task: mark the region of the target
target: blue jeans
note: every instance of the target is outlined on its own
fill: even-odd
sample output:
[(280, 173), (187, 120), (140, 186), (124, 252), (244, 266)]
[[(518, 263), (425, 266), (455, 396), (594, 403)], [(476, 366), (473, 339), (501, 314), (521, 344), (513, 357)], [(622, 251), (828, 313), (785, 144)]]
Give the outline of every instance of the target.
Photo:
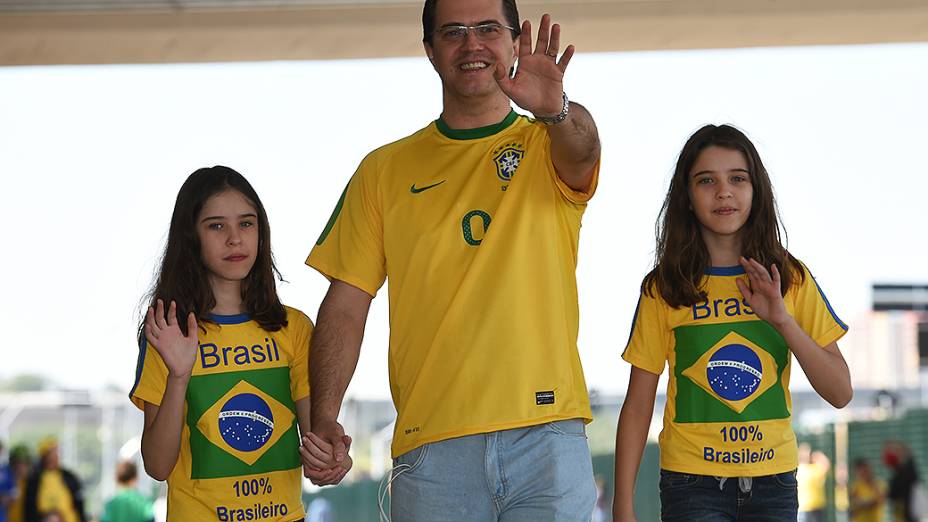
[(427, 444), (399, 456), (394, 462), (394, 479), (391, 485), (391, 517), (394, 522), (501, 522), (590, 521), (596, 497), (591, 458), (583, 422), (577, 418), (528, 427), (460, 437)]
[(795, 471), (753, 478), (750, 492), (742, 492), (737, 478), (731, 478), (725, 481), (723, 489), (719, 487), (720, 481), (714, 477), (661, 470), (660, 483), (661, 517), (663, 522), (685, 521), (690, 522), (733, 522), (737, 521), (764, 522), (796, 522), (798, 509), (797, 484)]

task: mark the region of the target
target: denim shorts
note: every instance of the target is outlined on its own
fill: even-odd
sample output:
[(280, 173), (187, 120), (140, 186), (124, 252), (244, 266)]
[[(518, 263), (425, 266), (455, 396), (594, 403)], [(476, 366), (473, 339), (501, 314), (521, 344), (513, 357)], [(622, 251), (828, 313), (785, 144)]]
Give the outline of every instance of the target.
[(736, 521), (767, 522), (793, 522), (797, 521), (798, 503), (796, 474), (795, 470), (772, 475), (753, 477), (750, 491), (742, 492), (737, 478), (727, 479), (721, 489), (719, 479), (715, 477), (661, 470), (660, 477), (661, 518), (663, 522), (732, 522)]
[(552, 521), (588, 522), (591, 518), (596, 496), (590, 453), (582, 420), (570, 419), (528, 427), (467, 436), (426, 444), (395, 458), (391, 489), (391, 519), (395, 522), (497, 522), (541, 522)]

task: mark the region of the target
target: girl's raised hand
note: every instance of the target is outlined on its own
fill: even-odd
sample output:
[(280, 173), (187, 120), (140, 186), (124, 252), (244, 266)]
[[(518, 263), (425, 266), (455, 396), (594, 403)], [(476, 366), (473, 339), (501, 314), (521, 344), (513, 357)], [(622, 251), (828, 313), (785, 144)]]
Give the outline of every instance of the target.
[(149, 307), (146, 316), (144, 331), (147, 340), (158, 352), (168, 369), (170, 377), (190, 377), (195, 360), (198, 343), (197, 319), (192, 311), (187, 318), (187, 335), (183, 334), (177, 322), (175, 301), (171, 301), (166, 315), (162, 299), (157, 299), (156, 308)]
[(747, 259), (741, 256), (740, 263), (744, 268), (750, 282), (750, 286), (742, 279), (737, 279), (736, 283), (740, 291), (757, 316), (775, 327), (782, 324), (790, 318), (781, 293), (781, 280), (779, 272), (775, 264), (771, 265), (771, 269), (769, 273), (766, 268), (754, 259)]

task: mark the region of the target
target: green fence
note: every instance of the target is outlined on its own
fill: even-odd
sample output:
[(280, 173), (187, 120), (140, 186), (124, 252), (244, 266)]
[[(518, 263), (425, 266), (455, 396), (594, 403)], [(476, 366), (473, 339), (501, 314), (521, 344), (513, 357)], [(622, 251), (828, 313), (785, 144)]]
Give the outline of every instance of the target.
[(825, 522), (834, 522), (846, 519), (841, 515), (838, 495), (841, 486), (836, 481), (835, 464), (842, 463), (847, 466), (847, 480), (854, 481), (852, 463), (858, 458), (867, 458), (878, 479), (884, 481), (889, 481), (889, 470), (882, 463), (882, 451), (886, 441), (895, 440), (906, 444), (912, 451), (918, 469), (922, 471), (923, 476), (928, 467), (928, 409), (910, 410), (900, 417), (884, 420), (848, 422), (845, 430), (832, 425), (817, 433), (799, 432), (797, 436), (800, 443), (804, 442), (809, 443), (813, 450), (819, 450), (826, 454), (832, 463), (832, 471), (828, 476), (826, 484), (826, 492), (828, 504)]
[(377, 505), (377, 495), (379, 482), (374, 480), (364, 480), (333, 487), (325, 488), (313, 494), (304, 494), (304, 504), (307, 505), (317, 498), (324, 498), (330, 502), (335, 522), (379, 522), (379, 515)]
[[(641, 522), (658, 521), (660, 516), (659, 483), (659, 449), (656, 443), (648, 443), (643, 455), (636, 484), (634, 504), (637, 520)], [(594, 455), (593, 460), (594, 474), (604, 480), (605, 484), (604, 493), (609, 497), (608, 502), (611, 507), (611, 499), (614, 488), (614, 464), (615, 460), (613, 454)]]
[(855, 459), (860, 457), (867, 458), (879, 477), (884, 480), (888, 480), (888, 470), (880, 464), (883, 445), (886, 440), (898, 440), (909, 446), (913, 453), (917, 466), (924, 478), (928, 472), (928, 410), (910, 410), (904, 417), (874, 422), (853, 422), (848, 424), (848, 463), (852, 464)]
[(828, 473), (825, 484), (826, 502), (827, 507), (825, 513), (824, 522), (836, 522), (837, 516), (836, 507), (836, 479), (834, 471), (834, 465), (839, 461), (838, 456), (834, 425), (829, 425), (819, 432), (805, 432), (801, 431), (797, 432), (797, 441), (799, 444), (808, 443), (812, 451), (819, 451), (825, 454), (828, 458), (832, 465), (832, 471)]

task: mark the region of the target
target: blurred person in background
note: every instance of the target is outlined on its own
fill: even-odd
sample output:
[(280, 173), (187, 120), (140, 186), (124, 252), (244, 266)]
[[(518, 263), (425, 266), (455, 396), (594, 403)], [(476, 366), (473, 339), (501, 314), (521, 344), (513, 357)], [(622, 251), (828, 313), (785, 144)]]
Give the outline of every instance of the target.
[(830, 469), (830, 462), (826, 455), (820, 451), (812, 451), (808, 443), (802, 443), (799, 447), (799, 464), (797, 470), (798, 494), (799, 509), (798, 518), (799, 522), (824, 522), (827, 502), (826, 485), (827, 475)]
[(887, 496), (890, 502), (891, 521), (896, 522), (918, 522), (918, 520), (912, 513), (913, 490), (919, 478), (915, 463), (910, 451), (906, 445), (898, 441), (889, 440), (885, 443), (883, 453), (884, 464), (891, 470), (891, 474)]
[(41, 441), (38, 447), (39, 465), (27, 478), (25, 489), (24, 508), (25, 522), (46, 521), (50, 519), (64, 522), (87, 522), (88, 518), (85, 513), (81, 481), (74, 473), (60, 466), (59, 448), (57, 440), (50, 437)]
[(7, 508), (7, 522), (24, 522), (24, 493), (27, 478), (31, 472), (32, 462), (32, 458), (28, 449), (25, 445), (19, 444), (10, 449), (10, 468), (12, 472), (14, 487), (10, 502)]
[(6, 522), (8, 509), (13, 500), (15, 483), (11, 468), (3, 458), (3, 453), (4, 445), (2, 440), (0, 440), (0, 522)]
[(854, 461), (854, 480), (850, 488), (850, 522), (883, 522), (883, 507), (885, 499), (885, 485), (876, 479), (868, 460), (864, 458), (859, 458)]
[(116, 477), (118, 488), (118, 492), (106, 502), (100, 522), (154, 522), (154, 514), (152, 500), (140, 493), (137, 488), (138, 476), (137, 466), (132, 461), (122, 461), (117, 464), (116, 471)]
[(335, 522), (334, 509), (331, 502), (324, 498), (320, 497), (315, 499), (309, 504), (307, 514), (308, 512), (307, 520), (311, 522)]
[(606, 522), (611, 520), (610, 513), (612, 504), (610, 496), (611, 492), (603, 475), (596, 475), (595, 478), (596, 491), (597, 495), (591, 522)]

